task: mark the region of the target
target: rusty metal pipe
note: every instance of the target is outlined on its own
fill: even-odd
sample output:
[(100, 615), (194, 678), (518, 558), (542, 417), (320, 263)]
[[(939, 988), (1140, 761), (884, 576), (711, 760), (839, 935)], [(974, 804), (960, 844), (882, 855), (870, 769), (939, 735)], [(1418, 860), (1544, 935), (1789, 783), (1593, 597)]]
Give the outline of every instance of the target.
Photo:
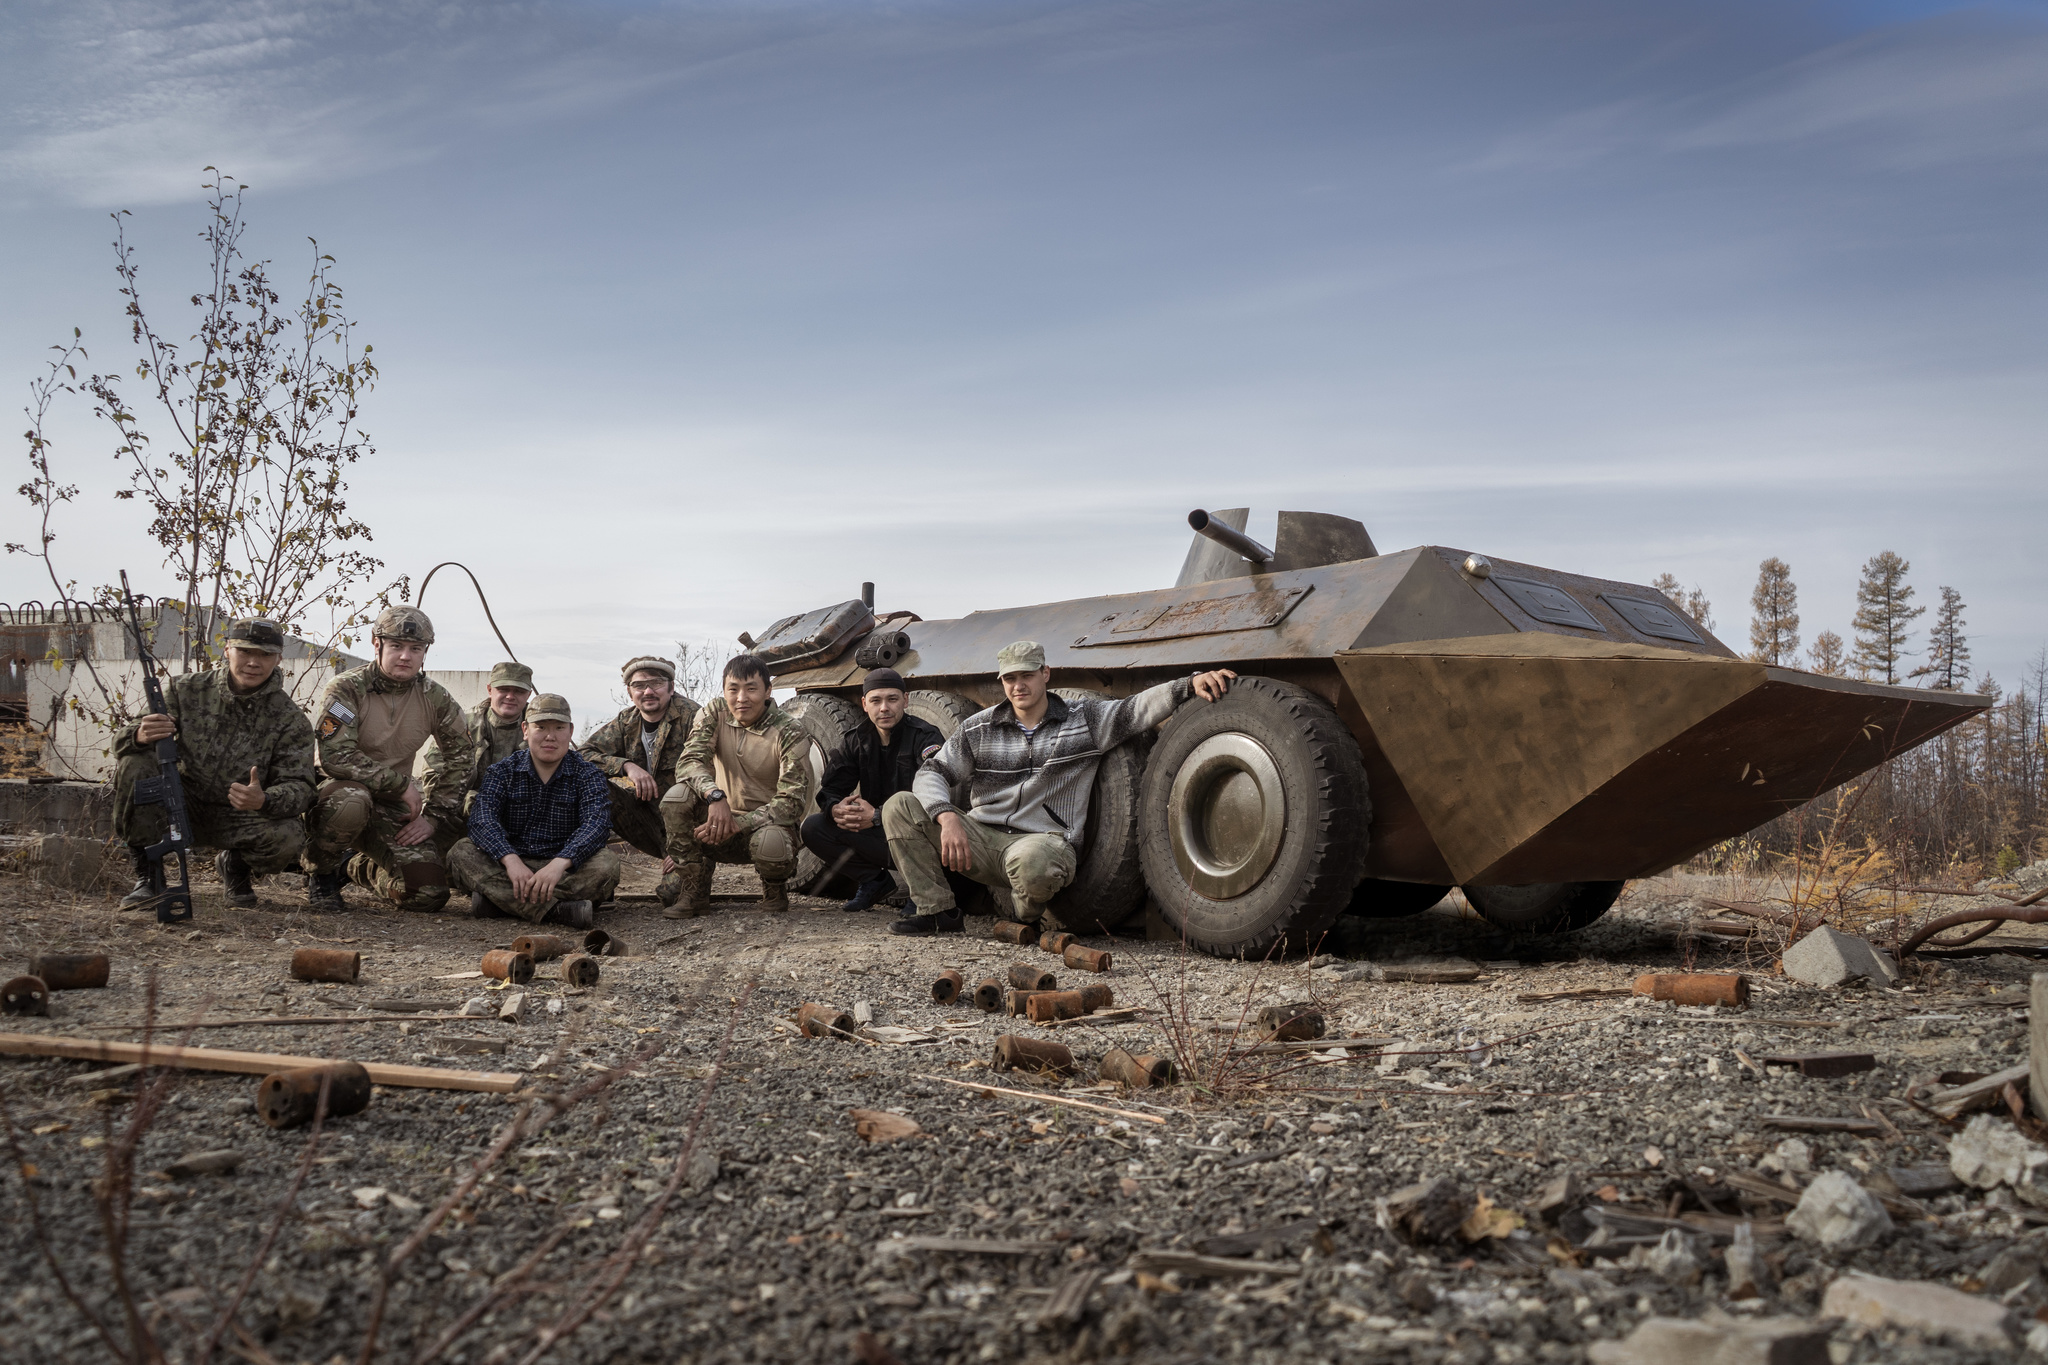
[(991, 977), (976, 983), (974, 990), (974, 1003), (984, 1011), (993, 1012), (1003, 1009), (1004, 999), (1004, 988), (1001, 980)]
[(326, 1113), (329, 1118), (352, 1115), (368, 1107), (373, 1083), (364, 1065), (350, 1060), (272, 1073), (259, 1082), (256, 1100), (257, 1111), (267, 1125), (279, 1129), (300, 1127), (313, 1121), (324, 1079), (327, 1085)]
[(42, 978), (34, 975), (26, 975), (10, 980), (0, 987), (0, 1014), (29, 1016), (47, 1016), (49, 1012), (49, 988)]
[(1007, 975), (1010, 985), (1021, 991), (1049, 991), (1058, 989), (1055, 974), (1028, 965), (1016, 964), (1008, 969)]
[(569, 942), (556, 936), (540, 934), (529, 934), (513, 939), (510, 951), (528, 954), (537, 963), (565, 956), (571, 952), (572, 946)]
[(1041, 1023), (1059, 1019), (1077, 1018), (1089, 1012), (1084, 1004), (1081, 991), (1040, 991), (1024, 996), (1024, 1015), (1033, 1022)]
[(1101, 1080), (1120, 1083), (1134, 1089), (1168, 1085), (1176, 1079), (1176, 1069), (1170, 1059), (1153, 1055), (1134, 1056), (1120, 1047), (1105, 1055), (1100, 1064), (1099, 1073)]
[(807, 1037), (821, 1037), (851, 1035), (857, 1026), (851, 1014), (820, 1003), (808, 1002), (801, 1005), (797, 1013), (797, 1022), (801, 1033)]
[(620, 957), (627, 956), (629, 951), (625, 942), (601, 929), (593, 928), (584, 935), (584, 951), (594, 956), (609, 956)]
[(956, 969), (948, 969), (935, 978), (930, 989), (931, 998), (937, 1004), (949, 1004), (957, 1000), (965, 984), (964, 975)]
[(1091, 1013), (1097, 1010), (1109, 1008), (1113, 1003), (1113, 992), (1109, 986), (1101, 984), (1079, 986), (1078, 991), (1085, 1011)]
[(1275, 558), (1274, 552), (1237, 530), (1214, 520), (1206, 510), (1196, 509), (1188, 514), (1188, 523), (1194, 531), (1229, 549), (1254, 564), (1267, 564)]
[(999, 940), (1020, 946), (1027, 946), (1037, 943), (1040, 937), (1040, 928), (1037, 924), (997, 919), (993, 925), (992, 936)]
[(42, 954), (31, 959), (28, 965), (29, 975), (40, 978), (50, 991), (104, 988), (109, 981), (110, 965), (107, 954)]
[(533, 958), (526, 953), (509, 950), (492, 950), (484, 954), (481, 960), (481, 971), (485, 977), (507, 981), (515, 985), (525, 985), (533, 979), (535, 969)]
[(1002, 1011), (1005, 1015), (1021, 1017), (1025, 1016), (1028, 1001), (1043, 992), (1011, 989), (1004, 993)]
[(294, 951), (289, 972), (295, 979), (312, 982), (329, 982), (353, 984), (359, 979), (361, 954), (348, 950), (307, 948)]
[(1672, 973), (1668, 974), (1645, 974), (1638, 977), (1633, 986), (1633, 993), (1647, 996), (1658, 1001), (1669, 1001), (1688, 1006), (1716, 1005), (1728, 1008), (1746, 1008), (1750, 996), (1747, 978), (1738, 973)]
[(1106, 950), (1091, 949), (1072, 942), (1064, 950), (1063, 959), (1066, 965), (1075, 969), (1101, 973), (1108, 973), (1113, 967), (1112, 954)]
[(577, 987), (591, 987), (597, 985), (600, 978), (600, 967), (596, 957), (584, 953), (573, 953), (562, 958), (561, 978), (566, 984)]
[(1020, 1069), (1063, 1075), (1071, 1074), (1075, 1069), (1073, 1056), (1067, 1047), (1056, 1042), (1021, 1037), (1014, 1035), (1001, 1035), (996, 1041), (992, 1066), (997, 1071)]
[(1067, 931), (1041, 935), (1038, 946), (1044, 951), (1058, 957), (1063, 954), (1068, 945), (1076, 941), (1075, 936)]

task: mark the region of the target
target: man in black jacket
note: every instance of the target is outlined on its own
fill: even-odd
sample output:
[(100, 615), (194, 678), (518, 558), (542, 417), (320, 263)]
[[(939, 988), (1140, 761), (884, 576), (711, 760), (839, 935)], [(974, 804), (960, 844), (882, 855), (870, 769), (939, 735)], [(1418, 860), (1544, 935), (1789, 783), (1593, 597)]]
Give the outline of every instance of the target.
[(805, 819), (800, 831), (805, 846), (829, 866), (850, 849), (853, 856), (846, 870), (859, 882), (855, 895), (843, 908), (848, 911), (864, 911), (892, 890), (891, 855), (879, 820), (879, 808), (894, 794), (909, 791), (918, 767), (941, 747), (944, 738), (934, 726), (906, 714), (906, 684), (893, 669), (880, 668), (869, 671), (862, 684), (862, 705), (867, 718), (856, 733), (829, 757), (817, 799), (821, 810)]

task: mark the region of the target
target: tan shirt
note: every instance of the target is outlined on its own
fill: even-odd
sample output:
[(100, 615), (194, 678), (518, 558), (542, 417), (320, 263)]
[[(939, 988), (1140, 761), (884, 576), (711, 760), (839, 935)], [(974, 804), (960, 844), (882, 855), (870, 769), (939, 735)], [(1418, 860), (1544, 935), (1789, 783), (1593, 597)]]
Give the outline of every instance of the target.
[(410, 774), (415, 756), (434, 733), (435, 717), (422, 688), (410, 687), (395, 692), (373, 692), (363, 698), (358, 721), (357, 746), (361, 752), (388, 770)]
[(780, 735), (773, 731), (762, 732), (743, 728), (728, 718), (722, 718), (717, 726), (714, 768), (718, 784), (727, 793), (729, 806), (737, 814), (743, 814), (767, 804), (775, 795), (782, 764), (782, 744)]

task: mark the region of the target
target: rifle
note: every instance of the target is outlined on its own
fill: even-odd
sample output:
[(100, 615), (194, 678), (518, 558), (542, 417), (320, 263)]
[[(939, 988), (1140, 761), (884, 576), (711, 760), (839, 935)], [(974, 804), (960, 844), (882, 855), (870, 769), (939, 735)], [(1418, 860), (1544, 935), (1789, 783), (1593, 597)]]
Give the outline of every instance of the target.
[[(166, 887), (156, 902), (157, 921), (164, 924), (184, 922), (194, 918), (186, 854), (192, 845), (185, 795), (178, 767), (178, 742), (174, 736), (157, 740), (153, 746), (160, 774), (136, 781), (131, 798), (131, 806), (163, 806), (168, 830), (163, 840), (141, 850), (157, 867)], [(122, 598), (136, 642), (149, 714), (170, 715), (157, 671), (157, 667), (124, 571), (121, 575)], [(171, 885), (164, 860), (175, 854), (178, 872), (176, 885)]]

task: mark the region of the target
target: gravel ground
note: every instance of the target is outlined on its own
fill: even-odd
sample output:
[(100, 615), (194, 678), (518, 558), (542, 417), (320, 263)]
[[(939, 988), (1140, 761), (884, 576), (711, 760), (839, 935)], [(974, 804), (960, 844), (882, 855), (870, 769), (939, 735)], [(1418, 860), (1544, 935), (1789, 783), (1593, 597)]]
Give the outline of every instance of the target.
[[(1568, 939), (1510, 942), (1452, 903), (1411, 921), (1347, 922), (1326, 946), (1343, 959), (1465, 958), (1481, 966), (1478, 980), (1448, 986), (1333, 979), (1331, 970), (1189, 958), (1175, 942), (1116, 943), (1116, 1003), (1162, 1007), (1189, 1020), (1178, 1043), (1209, 1054), (1258, 1005), (1315, 999), (1336, 1035), (1402, 1040), (1399, 1057), (1245, 1063), (1213, 1094), (1189, 1085), (1128, 1095), (1095, 1084), (1093, 1063), (1110, 1047), (1171, 1052), (1176, 1041), (1159, 1019), (1047, 1029), (929, 1000), (937, 971), (998, 974), (1015, 961), (1058, 970), (1063, 986), (1098, 980), (980, 934), (912, 942), (820, 901), (775, 918), (754, 908), (750, 873), (722, 870), (717, 914), (671, 923), (644, 896), (652, 869), (638, 861), (623, 905), (601, 923), (631, 947), (587, 992), (536, 979), (524, 1021), (251, 1025), (195, 1031), (200, 1046), (520, 1072), (516, 1096), (380, 1087), (366, 1112), (333, 1120), (227, 1339), (241, 1359), (321, 1364), (357, 1359), (382, 1265), (530, 1099), (571, 1090), (655, 1043), (660, 1054), (528, 1137), (430, 1238), (394, 1280), (378, 1360), (411, 1360), (553, 1233), (563, 1234), (529, 1282), (450, 1349), (447, 1360), (525, 1359), (660, 1197), (703, 1105), (693, 1161), (613, 1297), (549, 1358), (615, 1361), (881, 1361), (1572, 1361), (1648, 1316), (1758, 1311), (1726, 1300), (1718, 1259), (1692, 1284), (1573, 1248), (1591, 1228), (1583, 1211), (1485, 1239), (1410, 1246), (1376, 1225), (1374, 1200), (1412, 1181), (1445, 1175), (1507, 1210), (1524, 1210), (1552, 1178), (1576, 1172), (1592, 1207), (1659, 1217), (1702, 1210), (1699, 1193), (1752, 1217), (1781, 1282), (1762, 1310), (1813, 1316), (1829, 1278), (1848, 1268), (1978, 1289), (1995, 1259), (2032, 1258), (2046, 1218), (1974, 1194), (1934, 1196), (1874, 1249), (1832, 1257), (1782, 1235), (1783, 1205), (1730, 1194), (1723, 1175), (1842, 1170), (1870, 1183), (1892, 1168), (1945, 1162), (1948, 1131), (1903, 1103), (1910, 1082), (1946, 1070), (1992, 1071), (2025, 1058), (2024, 959), (2001, 955), (1918, 968), (1905, 990), (1811, 990), (1772, 976), (1773, 952), (1675, 932), (1718, 883), (1673, 876), (1639, 883), (1607, 919)], [(195, 925), (174, 927), (8, 875), (4, 955), (15, 971), (37, 950), (106, 950), (115, 963), (108, 990), (58, 994), (50, 1019), (8, 1020), (18, 1030), (135, 1039), (153, 970), (162, 1021), (356, 1013), (360, 1000), (398, 996), (455, 1004), (485, 992), (463, 973), (526, 926), (375, 910), (353, 890), (346, 916), (309, 916), (283, 881), (265, 884), (259, 910), (231, 911), (206, 887)], [(137, 1304), (176, 1361), (250, 1266), (311, 1139), (256, 1119), (253, 1077), (184, 1072), (142, 1139), (124, 1262)], [(7, 1113), (32, 1174), (4, 1179), (6, 1359), (97, 1361), (114, 1355), (62, 1295), (30, 1232), (29, 1192), (70, 1282), (125, 1340), (92, 1191), (137, 1107), (138, 1077), (79, 1083), (98, 1064), (10, 1057), (0, 1067)], [(1530, 1002), (1527, 995), (1625, 989), (1638, 972), (1692, 967), (1755, 972), (1749, 1011), (1691, 1010), (1609, 995)], [(881, 1020), (935, 1036), (919, 1046), (798, 1038), (787, 1021), (802, 1001), (872, 1002)], [(1085, 1070), (1064, 1084), (987, 1071), (994, 1038), (1007, 1031), (1068, 1042)], [(1834, 1360), (1966, 1361), (2014, 1355), (1839, 1329)], [(1761, 1080), (1736, 1055), (1849, 1049), (1874, 1052), (1877, 1070), (1828, 1081), (1775, 1067)], [(354, 987), (289, 981), (292, 948), (346, 945), (365, 957)], [(1765, 1116), (1865, 1117), (1885, 1123), (1881, 1137), (1803, 1134), (1804, 1160)], [(1205, 1249), (1273, 1269), (1208, 1279), (1132, 1253), (1193, 1251)], [(242, 1154), (233, 1173), (175, 1179), (162, 1172), (183, 1155), (216, 1147)], [(854, 1109), (906, 1115), (922, 1133), (874, 1144), (855, 1134)], [(990, 1096), (935, 1077), (1088, 1100), (1132, 1117)], [(2038, 1277), (2010, 1292), (2023, 1315), (2048, 1303)], [(990, 1251), (926, 1249), (928, 1237), (993, 1240)], [(458, 1055), (456, 1037), (505, 1051)]]

